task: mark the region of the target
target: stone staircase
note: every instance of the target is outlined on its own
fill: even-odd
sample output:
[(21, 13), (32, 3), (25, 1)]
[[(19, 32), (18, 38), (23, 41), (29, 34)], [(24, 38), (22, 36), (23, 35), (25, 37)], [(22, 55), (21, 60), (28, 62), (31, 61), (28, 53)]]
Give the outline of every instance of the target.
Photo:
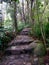
[(8, 48), (5, 50), (5, 54), (15, 54), (13, 55), (24, 53), (22, 54), (26, 53), (30, 53), (32, 49), (32, 48), (33, 47), (29, 46), (31, 42), (32, 44), (33, 40), (32, 37), (27, 36), (23, 35), (18, 35), (12, 42), (8, 44)]
[(20, 34), (16, 36), (16, 37), (13, 41), (8, 44), (8, 47), (5, 51), (5, 55), (2, 59), (2, 63), (1, 61), (0, 65), (31, 65), (31, 60), (30, 53), (32, 53), (33, 49), (30, 45), (34, 40), (33, 41), (32, 37), (29, 36), (27, 31), (27, 35), (26, 32), (25, 30), (24, 32), (25, 28)]

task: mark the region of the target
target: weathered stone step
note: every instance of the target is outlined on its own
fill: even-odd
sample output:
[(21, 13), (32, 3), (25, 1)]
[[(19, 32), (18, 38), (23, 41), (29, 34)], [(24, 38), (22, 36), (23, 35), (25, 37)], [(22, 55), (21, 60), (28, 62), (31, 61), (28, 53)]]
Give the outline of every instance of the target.
[(29, 35), (29, 34), (31, 30), (31, 28), (26, 28), (22, 30), (20, 34), (21, 35)]
[(31, 46), (27, 45), (23, 45), (19, 46), (14, 46), (8, 47), (5, 51), (5, 53), (11, 55), (9, 54), (14, 54), (12, 55), (17, 54), (27, 53), (31, 53), (31, 52), (33, 48)]
[(19, 34), (22, 35), (29, 35), (29, 32), (27, 31), (23, 31)]
[(28, 45), (23, 45), (15, 46), (11, 46), (6, 49), (6, 53), (9, 54), (17, 54), (28, 53), (32, 53), (34, 49), (37, 45), (37, 43), (33, 42)]
[(1, 65), (31, 65), (30, 59), (31, 61), (31, 59), (29, 54), (19, 54), (21, 55), (16, 55), (4, 56), (1, 63), (0, 64)]
[(27, 36), (23, 35), (18, 35), (13, 41), (8, 44), (8, 46), (22, 45), (29, 44), (32, 42), (33, 42), (33, 41), (32, 37)]

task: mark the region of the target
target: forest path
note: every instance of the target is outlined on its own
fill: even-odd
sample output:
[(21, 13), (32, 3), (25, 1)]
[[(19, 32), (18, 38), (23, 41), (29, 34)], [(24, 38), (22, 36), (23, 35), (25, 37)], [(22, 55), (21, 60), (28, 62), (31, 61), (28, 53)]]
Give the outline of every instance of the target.
[(28, 35), (31, 29), (32, 28), (26, 28), (22, 30), (19, 35), (17, 35), (15, 39), (10, 43), (9, 42), (8, 47), (5, 51), (5, 55), (2, 59), (2, 63), (1, 61), (0, 65), (31, 65), (31, 53), (33, 53), (33, 48), (35, 48), (37, 44), (34, 44), (33, 40), (34, 42), (34, 39)]
[[(29, 33), (31, 29), (32, 28), (26, 28), (22, 30), (19, 35), (17, 35), (15, 39), (11, 41), (8, 45), (8, 47), (5, 51), (5, 54), (2, 58), (0, 62), (0, 65), (38, 65), (38, 60), (37, 62), (38, 58), (37, 57), (33, 63), (32, 64), (32, 60), (34, 60), (33, 56), (34, 54), (33, 55), (34, 50), (33, 50), (37, 45), (37, 43), (34, 43), (39, 40), (34, 40), (30, 35), (29, 37)], [(49, 65), (49, 56), (45, 56), (44, 59), (44, 61), (45, 65), (48, 63)], [(31, 54), (32, 52), (32, 56)]]

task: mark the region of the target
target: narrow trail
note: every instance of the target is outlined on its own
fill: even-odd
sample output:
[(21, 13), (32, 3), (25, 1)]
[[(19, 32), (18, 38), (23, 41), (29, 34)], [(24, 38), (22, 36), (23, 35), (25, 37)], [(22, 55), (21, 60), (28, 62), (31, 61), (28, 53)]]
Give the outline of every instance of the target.
[(30, 30), (30, 28), (25, 28), (27, 29), (23, 29), (20, 33), (19, 36), (18, 34), (14, 40), (12, 40), (12, 42), (8, 44), (8, 47), (5, 51), (5, 55), (2, 59), (2, 63), (1, 61), (0, 65), (31, 65), (31, 56), (30, 55), (32, 48), (30, 45), (30, 43), (34, 42), (33, 41), (32, 37), (31, 37), (28, 35)]

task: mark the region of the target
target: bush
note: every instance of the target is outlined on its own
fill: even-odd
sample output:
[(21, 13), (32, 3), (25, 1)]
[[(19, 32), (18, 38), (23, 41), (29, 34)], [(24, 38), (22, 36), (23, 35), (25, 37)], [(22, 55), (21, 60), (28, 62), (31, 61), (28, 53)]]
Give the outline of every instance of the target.
[[(35, 36), (39, 38), (41, 38), (41, 32), (39, 23), (35, 23), (35, 26), (31, 28), (33, 28), (30, 34)], [(49, 38), (49, 22), (44, 22), (43, 25), (44, 30), (46, 38)], [(34, 32), (34, 33), (33, 34), (33, 32)]]
[(32, 31), (30, 31), (30, 35), (36, 36), (36, 37), (40, 38), (41, 37), (41, 33), (39, 24), (37, 22), (33, 28), (32, 26)]
[(2, 43), (6, 43), (5, 44), (11, 41), (10, 37), (6, 36), (2, 37)]
[(13, 38), (14, 40), (15, 34), (14, 32), (8, 32), (8, 30), (5, 34), (5, 36), (9, 37), (12, 41)]
[(34, 33), (35, 31), (34, 35), (37, 37), (41, 37), (41, 32), (39, 24), (36, 24), (35, 26)]
[(16, 33), (10, 32), (6, 32), (6, 34), (5, 32), (3, 36), (0, 36), (0, 45), (1, 43), (0, 47), (2, 50), (6, 48), (7, 48), (9, 41), (10, 43), (13, 38), (14, 40), (15, 34)]
[(49, 39), (47, 37), (46, 40), (46, 46), (49, 47)]
[(46, 38), (47, 37), (49, 37), (49, 22), (43, 24), (45, 24), (44, 30), (45, 29)]
[(11, 39), (6, 36), (2, 36), (4, 37), (0, 37), (0, 50), (4, 51), (5, 49), (6, 48), (7, 48), (8, 43), (10, 40)]
[(24, 22), (19, 21), (17, 25), (18, 25), (18, 32), (19, 32), (23, 29), (25, 25)]

